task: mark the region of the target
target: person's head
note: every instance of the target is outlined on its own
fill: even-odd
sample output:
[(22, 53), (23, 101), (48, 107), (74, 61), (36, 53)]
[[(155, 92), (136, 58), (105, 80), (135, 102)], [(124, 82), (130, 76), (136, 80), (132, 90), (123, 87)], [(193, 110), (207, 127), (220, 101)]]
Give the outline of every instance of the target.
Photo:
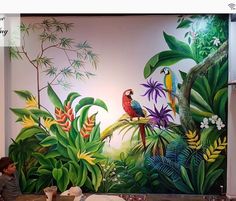
[(13, 161), (8, 157), (2, 157), (0, 160), (0, 172), (2, 172), (4, 174), (11, 175), (15, 173), (16, 171), (16, 167)]

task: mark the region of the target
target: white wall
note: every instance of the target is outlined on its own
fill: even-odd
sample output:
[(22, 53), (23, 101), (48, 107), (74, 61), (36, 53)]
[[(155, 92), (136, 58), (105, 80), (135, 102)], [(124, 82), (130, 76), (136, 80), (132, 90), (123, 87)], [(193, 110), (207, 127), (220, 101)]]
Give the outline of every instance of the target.
[[(236, 172), (235, 174), (236, 168), (236, 125), (235, 121), (236, 117), (236, 86), (230, 86), (228, 92), (229, 97), (228, 100), (228, 148), (227, 153), (228, 151), (227, 158), (227, 196), (231, 198), (236, 198)], [(236, 53), (236, 22), (230, 22), (229, 25), (229, 82), (234, 81), (236, 81), (236, 61), (235, 57)]]

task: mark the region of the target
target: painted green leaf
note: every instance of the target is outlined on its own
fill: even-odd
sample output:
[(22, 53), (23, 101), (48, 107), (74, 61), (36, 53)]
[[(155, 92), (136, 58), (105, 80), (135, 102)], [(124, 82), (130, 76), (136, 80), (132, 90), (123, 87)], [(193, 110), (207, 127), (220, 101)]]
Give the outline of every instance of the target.
[(184, 166), (181, 166), (181, 177), (182, 177), (184, 181), (193, 192), (194, 190), (194, 189), (192, 185), (187, 172)]
[(89, 138), (89, 142), (95, 141), (100, 139), (100, 123), (99, 123), (96, 125), (95, 126), (92, 131)]
[(53, 168), (52, 173), (53, 177), (57, 182), (58, 184), (61, 178), (63, 173), (62, 168), (57, 169), (59, 168)]
[(189, 28), (190, 26), (193, 22), (192, 21), (188, 19), (185, 19), (181, 21), (177, 27), (177, 29), (180, 28)]
[(74, 100), (80, 96), (82, 96), (78, 93), (76, 92), (72, 92), (66, 97), (68, 98), (64, 101), (64, 105), (66, 105), (69, 101), (71, 104)]
[(186, 43), (182, 41), (178, 40), (173, 36), (169, 35), (164, 32), (163, 33), (163, 34), (168, 46), (170, 49), (178, 52), (182, 52), (187, 58), (190, 58), (194, 59), (193, 56), (190, 46)]
[(209, 99), (209, 95), (207, 91), (205, 90), (204, 85), (202, 85), (201, 79), (197, 79), (197, 81), (196, 79), (193, 85), (192, 90), (194, 90), (198, 92), (202, 97), (204, 100), (208, 100)]
[(103, 143), (99, 140), (100, 141), (94, 141), (86, 143), (86, 152), (97, 152), (100, 146), (101, 143)]
[(102, 179), (102, 174), (100, 168), (95, 165), (92, 166), (86, 163), (85, 163), (87, 167), (87, 168), (90, 172), (92, 177), (92, 183), (96, 192), (97, 192), (99, 186), (100, 186)]
[(57, 140), (55, 136), (49, 136), (47, 137), (39, 143), (44, 147), (47, 147), (57, 144), (58, 141)]
[(144, 174), (140, 171), (138, 171), (135, 175), (134, 179), (135, 179), (136, 182), (138, 182), (142, 179), (143, 175)]
[(192, 114), (192, 115), (196, 121), (201, 122), (204, 116), (205, 117), (210, 117), (214, 114), (212, 113), (201, 110), (195, 106), (194, 105), (190, 105), (190, 110)]
[(27, 183), (25, 175), (23, 169), (21, 169), (20, 172), (21, 174), (19, 178), (19, 182), (21, 186), (21, 190), (24, 191), (27, 185)]
[(61, 192), (65, 191), (66, 190), (69, 183), (69, 179), (68, 170), (64, 167), (62, 167), (62, 176), (60, 180), (59, 179), (59, 183), (57, 183), (58, 186)]
[(27, 99), (31, 97), (32, 96), (33, 96), (31, 92), (27, 90), (18, 90), (20, 91), (16, 90), (14, 92), (22, 98)]
[(57, 95), (50, 85), (49, 83), (48, 85), (47, 92), (50, 99), (54, 106), (63, 110), (64, 109), (62, 103)]
[(77, 105), (76, 105), (75, 109), (75, 113), (76, 113), (83, 107), (87, 105), (90, 105), (94, 103), (94, 98), (90, 97), (86, 97), (82, 99), (81, 99)]
[(108, 110), (108, 109), (104, 101), (100, 99), (96, 99), (94, 103), (94, 105), (99, 106), (106, 110), (107, 112)]
[(216, 91), (221, 89), (223, 87), (227, 87), (228, 81), (228, 63), (227, 58), (226, 60), (222, 66), (221, 66), (219, 74), (220, 75), (220, 79), (218, 79), (218, 81), (216, 85)]
[(88, 105), (86, 106), (82, 109), (82, 110), (80, 114), (79, 123), (80, 129), (81, 129), (88, 116), (88, 112), (91, 106), (92, 105)]
[(78, 151), (73, 147), (71, 146), (67, 146), (67, 152), (70, 159), (74, 161), (78, 161), (78, 158), (76, 156)]
[(72, 123), (72, 128), (74, 129), (73, 133), (75, 131), (78, 135), (79, 132), (79, 127), (78, 129), (79, 122), (78, 122), (79, 120), (79, 116), (77, 116)]
[(77, 131), (72, 127), (69, 132), (68, 136), (69, 140), (68, 138), (69, 141), (69, 145), (73, 147), (75, 147), (75, 141), (77, 136), (79, 132), (75, 132)]
[(207, 193), (212, 186), (219, 177), (224, 171), (223, 169), (218, 169), (214, 171), (209, 174), (206, 179), (204, 186), (204, 193)]
[(31, 116), (35, 122), (39, 122), (38, 121), (37, 115), (36, 117), (31, 111), (30, 113), (30, 110), (22, 108), (10, 108), (10, 109), (13, 113), (19, 117), (21, 118), (18, 120), (22, 121), (22, 119), (25, 115), (27, 117)]
[(43, 188), (47, 186), (49, 186), (49, 185), (51, 181), (51, 177), (48, 177), (48, 175), (40, 175), (39, 179), (37, 181), (36, 188), (36, 192), (38, 192)]
[(78, 171), (78, 177), (81, 179), (80, 182), (77, 183), (78, 186), (83, 186), (85, 184), (86, 180), (88, 177), (88, 171), (86, 165), (83, 163), (81, 163), (81, 167)]
[(203, 186), (205, 178), (205, 164), (204, 160), (202, 160), (198, 168), (197, 175), (197, 183), (198, 193), (199, 193), (203, 194), (204, 192)]
[(206, 176), (207, 177), (214, 171), (222, 165), (224, 161), (225, 157), (226, 156), (220, 155), (215, 161), (215, 162), (209, 164), (208, 170)]
[(40, 169), (39, 168), (37, 172), (41, 174), (42, 175), (51, 175), (52, 172), (50, 172), (52, 171), (47, 169), (41, 168)]
[(208, 78), (209, 83), (211, 83), (211, 88), (214, 95), (215, 90), (217, 86), (217, 83), (219, 79), (222, 75), (218, 74), (220, 73), (220, 67), (218, 63), (216, 66), (211, 67), (208, 71), (207, 76), (207, 80)]
[[(204, 128), (201, 133), (200, 137), (201, 143), (203, 147), (208, 147), (209, 145), (209, 139), (211, 135), (215, 135), (215, 127), (213, 126), (209, 126), (209, 128)], [(203, 118), (202, 119), (203, 121)]]
[(32, 154), (39, 162), (43, 167), (44, 165), (46, 169), (52, 167), (52, 165), (49, 159), (46, 159), (45, 156), (39, 153), (36, 153), (36, 152)]
[(181, 191), (179, 192), (187, 193), (188, 194), (192, 193), (191, 189), (185, 184), (181, 181), (183, 180), (178, 180), (176, 181), (172, 181), (172, 182), (177, 189)]
[(149, 60), (145, 66), (144, 71), (144, 77), (147, 78), (159, 67), (162, 66), (170, 66), (176, 63), (181, 60), (186, 59), (192, 59), (192, 57), (190, 57), (187, 55), (185, 53), (173, 50), (169, 50), (167, 51), (163, 51), (155, 55), (150, 59)]
[(23, 128), (17, 136), (15, 140), (17, 142), (21, 141), (19, 140), (24, 140), (31, 137), (36, 135), (37, 134), (42, 133), (46, 133), (45, 130), (37, 126), (32, 126), (34, 127), (27, 128)]
[(224, 120), (226, 119), (226, 115), (227, 103), (226, 105), (228, 98), (228, 91), (227, 87), (221, 89), (215, 94), (213, 102), (214, 111), (223, 119), (221, 120)]
[(212, 110), (210, 106), (203, 98), (198, 92), (192, 89), (191, 92), (191, 101), (195, 102), (196, 103), (202, 107), (203, 109), (204, 107), (204, 111), (212, 113)]
[(57, 150), (60, 154), (61, 155), (66, 158), (69, 158), (67, 151), (66, 146), (62, 145), (59, 141), (57, 145)]
[(60, 154), (57, 150), (53, 150), (55, 151), (52, 151), (46, 154), (45, 157), (46, 158), (55, 158), (61, 155)]
[(41, 117), (45, 117), (45, 118), (49, 117), (50, 118), (54, 118), (53, 115), (46, 111), (45, 111), (38, 109), (30, 109), (28, 110), (38, 118)]
[(68, 175), (69, 173), (69, 178), (73, 185), (74, 186), (76, 186), (78, 182), (79, 179), (80, 181), (81, 177), (79, 177), (78, 173), (80, 168), (82, 168), (78, 165), (80, 164), (78, 164), (73, 161), (74, 162), (70, 162), (69, 165), (69, 171)]
[(51, 130), (56, 136), (59, 142), (66, 147), (69, 143), (68, 144), (68, 139), (67, 134), (63, 131), (59, 125), (53, 124), (55, 125), (52, 125), (50, 129), (51, 129)]
[(78, 150), (80, 150), (80, 152), (86, 151), (85, 150), (85, 144), (84, 139), (80, 133), (78, 133), (78, 134), (75, 141), (75, 145)]

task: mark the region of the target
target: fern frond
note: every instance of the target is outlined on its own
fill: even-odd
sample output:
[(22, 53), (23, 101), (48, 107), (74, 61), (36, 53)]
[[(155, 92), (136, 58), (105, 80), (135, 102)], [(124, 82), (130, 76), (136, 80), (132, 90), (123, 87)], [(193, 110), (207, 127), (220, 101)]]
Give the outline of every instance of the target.
[(206, 150), (206, 151), (203, 155), (204, 159), (208, 162), (210, 163), (215, 162), (216, 158), (218, 158), (221, 152), (222, 151), (226, 148), (227, 144), (226, 140), (226, 136), (225, 138), (224, 136), (223, 143), (219, 137), (218, 139), (214, 141), (213, 146), (211, 144)]
[(147, 160), (147, 165), (153, 169), (155, 169), (159, 172), (168, 177), (172, 179), (172, 181), (176, 181), (181, 178), (181, 174), (180, 167), (177, 163), (175, 163), (167, 158), (162, 156), (158, 156), (154, 157), (149, 157)]

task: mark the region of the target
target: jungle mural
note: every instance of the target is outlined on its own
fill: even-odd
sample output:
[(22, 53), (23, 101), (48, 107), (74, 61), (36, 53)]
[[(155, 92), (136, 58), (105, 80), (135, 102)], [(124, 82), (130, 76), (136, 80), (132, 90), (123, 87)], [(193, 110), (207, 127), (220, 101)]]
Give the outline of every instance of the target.
[[(128, 86), (124, 92), (121, 101), (124, 114), (115, 122), (103, 130), (99, 129), (101, 123), (97, 117), (100, 110), (110, 111), (102, 98), (84, 97), (78, 92), (69, 92), (65, 100), (61, 100), (59, 92), (53, 89), (56, 84), (65, 87), (69, 87), (69, 76), (74, 76), (78, 79), (94, 75), (81, 66), (85, 63), (89, 63), (97, 69), (97, 55), (87, 41), (74, 46), (74, 42), (72, 38), (63, 37), (59, 38), (57, 32), (64, 33), (72, 30), (73, 24), (62, 22), (54, 18), (45, 19), (42, 23), (21, 25), (23, 43), (21, 47), (10, 48), (10, 58), (15, 59), (26, 59), (35, 69), (37, 80), (37, 94), (33, 94), (27, 90), (18, 90), (14, 92), (25, 100), (26, 108), (10, 108), (17, 117), (17, 121), (23, 125), (18, 135), (9, 148), (9, 154), (17, 164), (17, 168), (20, 175), (20, 184), (23, 192), (41, 192), (44, 187), (56, 184), (61, 192), (72, 186), (80, 186), (84, 192), (139, 193), (175, 193), (198, 194), (219, 194), (221, 186), (226, 186), (227, 111), (227, 99), (228, 63), (227, 57), (228, 17), (223, 15), (194, 15), (192, 16), (176, 16), (177, 20), (176, 29), (186, 29), (185, 36), (187, 43), (163, 31), (163, 38), (169, 49), (159, 52), (147, 61), (143, 73), (146, 83), (140, 83), (145, 92), (142, 96), (152, 103), (153, 107), (142, 105), (133, 98), (135, 91)], [(110, 158), (104, 151), (105, 140), (112, 136), (116, 131), (125, 135), (130, 133), (132, 145), (128, 151), (121, 152), (117, 159)], [(30, 58), (24, 45), (33, 30), (39, 32), (40, 48), (37, 58)], [(58, 69), (47, 55), (47, 50), (51, 48), (64, 52), (68, 59), (68, 66), (63, 69)], [(192, 59), (195, 64), (187, 72), (174, 70), (176, 63), (185, 59)], [(50, 111), (40, 103), (40, 94), (43, 90), (47, 90), (48, 98), (54, 106), (54, 111)], [(51, 79), (48, 84), (40, 88), (40, 71)], [(206, 20), (208, 32), (202, 32), (198, 29), (200, 20)], [(165, 79), (150, 77), (159, 70)], [(166, 98), (166, 103), (159, 107), (157, 103), (159, 98)], [(99, 111), (90, 113), (95, 106)], [(182, 80), (177, 80), (177, 72), (180, 76)], [(179, 122), (174, 120), (179, 116)]]

